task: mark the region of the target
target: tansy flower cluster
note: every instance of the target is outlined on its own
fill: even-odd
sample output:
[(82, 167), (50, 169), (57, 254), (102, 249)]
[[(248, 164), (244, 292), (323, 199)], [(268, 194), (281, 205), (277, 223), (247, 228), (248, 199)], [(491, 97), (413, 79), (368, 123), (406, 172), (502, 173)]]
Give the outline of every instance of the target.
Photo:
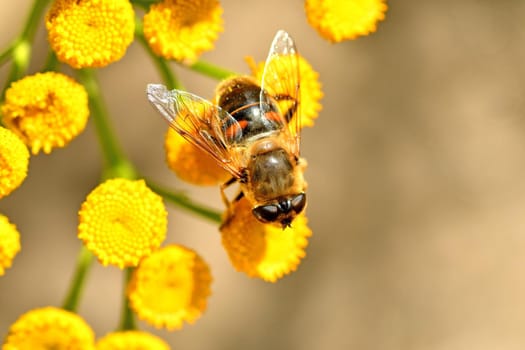
[(94, 344), (95, 338), (94, 333), (90, 326), (77, 314), (58, 308), (49, 306), (31, 310), (20, 316), (11, 326), (8, 334), (3, 344), (2, 350), (41, 349), (78, 349), (95, 350)]
[(64, 147), (85, 128), (89, 114), (88, 105), (88, 97), (84, 87), (66, 75), (54, 71), (27, 76), (13, 83), (5, 92), (5, 100), (1, 109), (3, 116), (2, 122), (11, 130), (17, 134), (30, 148), (33, 154), (37, 154), (42, 150), (46, 153), (50, 153), (55, 147)]
[(387, 9), (386, 0), (347, 0), (343, 1), (337, 0), (305, 0), (305, 10), (309, 24), (324, 38), (335, 43), (356, 38), (360, 36), (364, 36), (376, 31), (378, 22), (385, 19), (385, 13)]
[[(304, 212), (295, 219), (292, 226), (285, 229), (257, 221), (247, 200), (240, 195), (222, 213), (197, 202), (178, 190), (165, 189), (151, 181), (146, 181), (123, 152), (112, 128), (95, 70), (125, 60), (127, 50), (134, 41), (143, 45), (167, 86), (182, 89), (169, 60), (215, 79), (222, 80), (239, 74), (200, 60), (202, 54), (213, 49), (224, 26), (222, 14), (226, 11), (217, 0), (35, 0), (27, 21), (19, 36), (0, 54), (0, 65), (10, 64), (10, 70), (0, 97), (0, 198), (15, 195), (28, 175), (30, 157), (55, 152), (75, 141), (91, 119), (101, 147), (104, 168), (98, 185), (86, 189), (86, 198), (78, 204), (78, 224), (76, 234), (82, 246), (69, 290), (61, 307), (45, 305), (22, 312), (4, 337), (2, 350), (42, 349), (133, 350), (145, 349), (168, 350), (170, 346), (159, 337), (136, 328), (135, 317), (156, 328), (172, 331), (196, 322), (206, 310), (212, 290), (212, 270), (197, 250), (174, 243), (166, 244), (168, 217), (165, 200), (216, 223), (225, 251), (235, 269), (251, 277), (274, 282), (295, 271), (306, 254), (305, 250), (312, 232)], [(384, 19), (387, 7), (383, 0), (305, 0), (306, 19), (322, 36), (332, 42), (355, 38), (376, 31), (377, 22)], [(124, 295), (123, 318), (118, 330), (98, 336), (77, 312), (88, 270), (96, 259), (102, 265), (122, 269), (127, 277)], [(165, 134), (165, 157), (167, 165), (181, 180), (197, 185), (218, 186), (227, 182), (232, 176), (210, 156), (170, 129)], [(301, 127), (313, 127), (321, 109), (322, 90), (319, 75), (304, 56), (289, 56), (282, 59), (298, 60), (302, 86), (297, 115), (301, 115)], [(0, 277), (11, 267), (21, 247), (20, 236), (24, 234), (6, 216), (0, 214)], [(50, 52), (48, 60), (32, 74), (29, 69), (36, 28), (44, 20)], [(261, 83), (265, 62), (248, 57), (249, 80)], [(289, 109), (291, 102), (284, 99), (278, 102), (281, 110)], [(277, 96), (286, 93), (269, 87), (269, 93)]]
[(0, 276), (4, 275), (6, 269), (10, 267), (14, 258), (20, 250), (20, 235), (15, 225), (9, 222), (9, 219), (5, 216), (0, 214)]
[(247, 200), (244, 198), (234, 204), (233, 210), (236, 214), (230, 220), (225, 222), (221, 228), (222, 240), (224, 246), (234, 267), (252, 277), (257, 277), (270, 282), (274, 282), (285, 275), (296, 270), (302, 258), (306, 255), (304, 250), (312, 233), (308, 227), (306, 217), (302, 214), (294, 220), (293, 226), (283, 229), (276, 226), (261, 223), (252, 215), (251, 208)]
[(143, 180), (131, 180), (120, 178), (114, 178), (106, 181), (98, 186), (88, 195), (79, 212), (78, 236), (103, 265), (111, 264), (121, 268), (137, 266), (141, 259), (148, 256), (160, 246), (166, 236), (167, 214), (162, 198), (148, 188)]
[(46, 16), (46, 25), (49, 43), (60, 61), (64, 62), (75, 68), (94, 67), (103, 67), (122, 58), (133, 39), (134, 31), (134, 12), (129, 0), (108, 0), (86, 1), (55, 0)]
[(137, 314), (139, 318), (144, 320), (158, 328), (164, 328), (170, 330), (182, 328), (183, 322), (194, 323), (207, 306), (207, 298), (210, 294), (211, 274), (208, 266), (200, 256), (192, 250), (179, 245), (168, 245), (142, 260), (138, 268), (134, 271), (130, 282), (127, 291), (131, 307)]
[(219, 34), (223, 30), (222, 9), (218, 0), (164, 0), (151, 6), (143, 19), (144, 35), (149, 45), (156, 54), (165, 58), (192, 63), (204, 52), (212, 49)]
[(7, 196), (14, 190), (19, 187), (27, 175), (29, 160), (29, 153), (27, 147), (19, 137), (12, 131), (3, 127), (0, 127), (0, 198)]
[(121, 331), (119, 332), (113, 332), (106, 335), (97, 341), (96, 346), (96, 350), (142, 350), (146, 349), (151, 350), (169, 350), (170, 348), (166, 342), (160, 338), (149, 333), (138, 331)]

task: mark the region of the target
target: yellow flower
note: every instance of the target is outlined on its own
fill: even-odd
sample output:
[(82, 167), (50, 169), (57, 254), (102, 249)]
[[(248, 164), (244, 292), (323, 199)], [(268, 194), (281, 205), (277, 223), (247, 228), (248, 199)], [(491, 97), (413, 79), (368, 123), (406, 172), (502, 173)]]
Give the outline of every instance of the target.
[(340, 42), (344, 40), (354, 39), (360, 36), (364, 36), (376, 31), (377, 22), (384, 19), (387, 6), (384, 0), (347, 0), (343, 1), (337, 0), (305, 0), (305, 9), (308, 21), (324, 38), (332, 42)]
[(50, 45), (60, 61), (64, 62), (75, 68), (96, 67), (102, 67), (119, 60), (123, 57), (128, 47), (133, 40), (135, 23), (133, 8), (128, 0), (55, 0), (46, 17), (46, 25), (48, 32), (48, 38)]
[[(306, 59), (299, 55), (299, 72), (301, 80), (299, 113), (301, 117), (301, 123), (302, 127), (312, 127), (322, 107), (320, 101), (323, 96), (321, 89), (321, 85), (319, 81), (319, 74), (313, 68)], [(261, 82), (263, 73), (265, 62), (256, 63), (252, 57), (246, 57), (246, 60), (256, 81)], [(282, 71), (281, 76), (286, 76), (286, 72), (281, 70), (289, 66), (280, 62), (287, 57), (283, 57), (279, 60), (272, 60), (269, 64), (277, 64), (275, 70), (278, 72)], [(274, 95), (285, 94), (287, 91), (279, 91), (267, 84), (266, 88), (270, 94)], [(287, 110), (289, 106), (289, 101), (281, 101), (280, 106), (281, 110)], [(293, 125), (293, 120), (290, 124)]]
[(170, 128), (166, 134), (165, 142), (166, 160), (168, 165), (177, 175), (181, 179), (190, 183), (198, 185), (215, 185), (226, 182), (231, 176), (228, 172), (218, 165), (214, 159), (203, 151), (186, 140), (175, 131)]
[(143, 260), (133, 273), (128, 289), (128, 295), (131, 307), (137, 314), (139, 318), (156, 327), (171, 330), (181, 329), (184, 321), (193, 324), (207, 307), (207, 298), (210, 294), (211, 277), (208, 265), (194, 251), (179, 245), (173, 244), (158, 250)]
[(260, 222), (253, 216), (249, 202), (244, 197), (240, 201), (233, 203), (233, 216), (221, 226), (222, 242), (235, 269), (243, 272), (252, 277), (257, 277), (270, 282), (274, 282), (285, 275), (296, 270), (302, 258), (306, 256), (305, 249), (312, 232), (308, 227), (306, 217), (302, 213), (292, 222), (292, 226), (285, 229), (269, 224), (264, 224)]
[(140, 260), (149, 255), (160, 246), (166, 235), (167, 225), (167, 213), (162, 198), (148, 188), (143, 180), (134, 181), (118, 178), (105, 181), (93, 190), (82, 205), (79, 214), (78, 236), (103, 265), (115, 265), (121, 268), (133, 266), (137, 266)]
[(96, 350), (169, 350), (170, 348), (166, 342), (160, 338), (152, 334), (136, 330), (134, 331), (123, 331), (110, 333), (99, 340), (96, 344)]
[(29, 159), (29, 153), (27, 148), (20, 138), (8, 129), (0, 127), (0, 199), (8, 195), (14, 190), (19, 187), (27, 175)]
[(223, 31), (222, 10), (220, 3), (216, 0), (166, 0), (152, 5), (144, 17), (143, 22), (144, 35), (149, 45), (156, 54), (165, 58), (192, 63), (204, 52), (212, 49), (219, 33)]
[(87, 323), (79, 316), (73, 313), (53, 307), (43, 307), (45, 308), (34, 309), (24, 314), (10, 327), (9, 332), (3, 344), (2, 350), (28, 350), (49, 349), (94, 350), (94, 333)]
[(85, 128), (89, 114), (87, 94), (83, 86), (77, 83), (72, 79), (60, 73), (52, 72), (46, 72), (24, 77), (20, 80), (12, 83), (5, 95), (5, 101), (2, 107), (3, 119), (4, 124), (21, 138), (29, 147), (34, 155), (41, 150), (49, 154), (53, 148), (65, 146)]
[(4, 274), (6, 269), (10, 267), (15, 256), (20, 250), (20, 236), (18, 231), (15, 225), (10, 223), (7, 217), (0, 214), (0, 276)]

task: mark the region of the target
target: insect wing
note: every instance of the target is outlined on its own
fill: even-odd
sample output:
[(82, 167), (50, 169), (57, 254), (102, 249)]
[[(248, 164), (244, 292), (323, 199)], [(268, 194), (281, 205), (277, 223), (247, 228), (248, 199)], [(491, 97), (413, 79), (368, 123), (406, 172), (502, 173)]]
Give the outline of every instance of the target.
[(285, 137), (293, 153), (299, 157), (300, 145), (301, 117), (300, 116), (300, 84), (299, 55), (292, 37), (286, 32), (280, 29), (275, 36), (270, 48), (263, 72), (261, 82), (261, 94), (260, 99), (262, 104), (269, 100), (268, 94), (276, 100), (282, 112), (285, 125), (289, 125), (285, 133)]
[[(235, 152), (231, 152), (231, 146), (224, 134), (222, 126), (227, 125), (231, 128), (237, 122), (230, 114), (219, 107), (204, 99), (196, 95), (183, 91), (174, 89), (170, 91), (164, 86), (160, 84), (149, 84), (147, 87), (147, 95), (150, 102), (165, 118), (169, 123), (171, 127), (187, 140), (200, 148), (214, 158), (218, 164), (231, 173), (235, 178), (241, 178), (240, 163), (235, 154)], [(242, 128), (238, 125), (237, 131), (242, 133)]]

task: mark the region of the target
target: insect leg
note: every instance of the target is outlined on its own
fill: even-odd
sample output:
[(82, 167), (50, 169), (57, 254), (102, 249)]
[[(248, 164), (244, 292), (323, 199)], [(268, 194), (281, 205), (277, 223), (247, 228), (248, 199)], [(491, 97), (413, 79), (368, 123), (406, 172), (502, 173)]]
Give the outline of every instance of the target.
[(224, 183), (220, 186), (221, 197), (223, 201), (227, 208), (230, 208), (231, 203), (230, 202), (225, 193), (225, 189), (229, 186), (235, 183), (238, 179), (239, 178), (233, 177)]
[[(222, 199), (227, 209), (227, 212), (224, 220), (220, 227), (220, 231), (227, 223), (229, 223), (233, 216), (234, 215), (233, 208), (230, 201), (227, 197), (225, 193), (225, 189), (229, 186), (230, 186), (239, 180), (238, 178), (234, 177), (231, 178), (231, 179), (224, 183), (220, 186), (220, 190)], [(235, 202), (241, 199), (244, 195), (242, 191), (241, 190), (237, 196), (236, 196), (234, 200)]]
[(238, 195), (235, 197), (234, 201), (236, 202), (240, 200), (244, 197), (244, 192), (240, 191)]

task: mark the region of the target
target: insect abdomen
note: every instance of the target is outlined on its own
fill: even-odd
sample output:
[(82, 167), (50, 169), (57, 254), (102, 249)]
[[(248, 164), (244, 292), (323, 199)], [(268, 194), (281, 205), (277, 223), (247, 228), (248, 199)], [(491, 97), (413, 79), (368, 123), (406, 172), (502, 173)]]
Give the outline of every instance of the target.
[(248, 77), (238, 77), (231, 80), (224, 82), (218, 89), (217, 95), (219, 96), (217, 103), (222, 109), (226, 111), (234, 118), (235, 122), (231, 121), (226, 121), (222, 127), (227, 139), (232, 143), (241, 144), (258, 137), (262, 135), (268, 135), (283, 128), (282, 118), (278, 114), (279, 112), (277, 106), (269, 99), (261, 104), (261, 87), (259, 86)]

